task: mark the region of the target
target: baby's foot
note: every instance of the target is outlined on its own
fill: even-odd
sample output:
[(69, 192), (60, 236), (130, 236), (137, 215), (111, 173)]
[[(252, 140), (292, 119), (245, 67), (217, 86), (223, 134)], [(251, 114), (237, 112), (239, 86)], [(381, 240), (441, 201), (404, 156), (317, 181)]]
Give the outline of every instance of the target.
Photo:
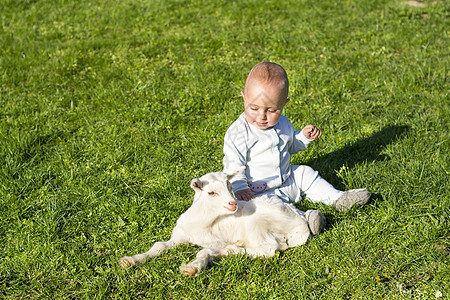
[(364, 189), (355, 189), (346, 191), (333, 203), (333, 207), (339, 212), (343, 212), (347, 210), (354, 205), (363, 205), (367, 203), (371, 195), (371, 194), (367, 189), (363, 188)]
[(324, 230), (326, 223), (326, 219), (322, 213), (318, 210), (307, 210), (305, 214), (305, 218), (307, 219), (309, 228), (312, 234), (316, 235)]

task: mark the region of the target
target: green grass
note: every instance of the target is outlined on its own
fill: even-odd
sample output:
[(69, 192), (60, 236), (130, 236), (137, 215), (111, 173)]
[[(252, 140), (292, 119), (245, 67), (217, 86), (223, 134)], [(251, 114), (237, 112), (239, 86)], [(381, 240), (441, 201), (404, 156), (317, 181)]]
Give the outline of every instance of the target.
[[(446, 299), (450, 292), (449, 175), (450, 121), (448, 1), (424, 1), (425, 7), (409, 7), (401, 1), (338, 1), (286, 0), (206, 1), (156, 0), (22, 1), (0, 0), (0, 298), (76, 299), (80, 298), (237, 299), (363, 299), (432, 298), (438, 289)], [(189, 187), (190, 179), (222, 168), (223, 133), (242, 111), (240, 92), (250, 68), (259, 61), (273, 61), (285, 66), (291, 82), (290, 101), (284, 112), (298, 129), (311, 122), (323, 130), (324, 136), (309, 149), (293, 157), (292, 164), (309, 164), (340, 189), (367, 187), (375, 196), (368, 206), (343, 213), (304, 200), (299, 208), (319, 207), (330, 221), (326, 231), (305, 245), (264, 260), (241, 256), (222, 258), (196, 278), (184, 278), (177, 268), (194, 257), (198, 247), (183, 245), (133, 270), (121, 270), (117, 262), (121, 256), (146, 251), (155, 241), (168, 239), (177, 218), (191, 203), (193, 194)]]

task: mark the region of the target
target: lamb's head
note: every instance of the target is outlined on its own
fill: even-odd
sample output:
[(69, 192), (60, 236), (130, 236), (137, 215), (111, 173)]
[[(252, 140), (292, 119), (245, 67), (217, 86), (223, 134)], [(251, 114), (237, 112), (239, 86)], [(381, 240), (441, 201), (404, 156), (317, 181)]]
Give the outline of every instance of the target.
[(226, 174), (222, 172), (216, 172), (214, 173), (209, 173), (199, 178), (192, 179), (191, 186), (195, 192), (195, 197), (194, 201), (203, 201), (208, 204), (209, 209), (214, 210), (220, 214), (224, 214), (235, 213), (238, 209), (236, 201), (232, 193), (231, 183), (228, 181), (238, 173), (234, 172), (231, 174)]

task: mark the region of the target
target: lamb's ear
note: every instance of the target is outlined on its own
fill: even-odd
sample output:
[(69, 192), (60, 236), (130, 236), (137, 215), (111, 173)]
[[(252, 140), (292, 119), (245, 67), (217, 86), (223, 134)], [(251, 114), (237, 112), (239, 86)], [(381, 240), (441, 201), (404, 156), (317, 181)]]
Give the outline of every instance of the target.
[(235, 176), (240, 173), (244, 171), (246, 167), (244, 166), (242, 166), (234, 170), (230, 173), (226, 173), (227, 179), (228, 180), (232, 179)]
[(190, 184), (191, 188), (195, 190), (195, 191), (200, 190), (202, 190), (203, 185), (202, 181), (199, 180), (201, 179), (195, 178), (193, 179), (192, 179)]

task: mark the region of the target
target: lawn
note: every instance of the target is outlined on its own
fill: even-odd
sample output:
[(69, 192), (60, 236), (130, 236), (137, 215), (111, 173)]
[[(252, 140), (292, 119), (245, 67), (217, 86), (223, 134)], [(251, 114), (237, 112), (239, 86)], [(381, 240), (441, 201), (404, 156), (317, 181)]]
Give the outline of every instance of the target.
[[(82, 0), (78, 1), (0, 0), (0, 298), (11, 299), (123, 299), (134, 298), (177, 299), (431, 299), (437, 294), (446, 300), (450, 292), (450, 235), (449, 231), (450, 195), (449, 12), (449, 2), (427, 0), (423, 2), (351, 0), (336, 1), (288, 0), (199, 1), (167, 0)], [(339, 189), (368, 188), (374, 195), (368, 205), (341, 213), (306, 200), (298, 204), (299, 209), (319, 208), (329, 220), (326, 230), (305, 245), (262, 260), (244, 256), (222, 257), (200, 275), (189, 279), (179, 273), (179, 266), (194, 258), (199, 247), (184, 244), (136, 269), (122, 270), (118, 264), (119, 257), (146, 251), (156, 241), (168, 239), (178, 216), (189, 207), (194, 193), (189, 186), (190, 179), (222, 168), (223, 135), (243, 110), (240, 92), (250, 68), (259, 61), (279, 62), (289, 74), (291, 99), (284, 112), (298, 130), (311, 123), (323, 130), (323, 137), (292, 158), (292, 164), (308, 164)]]

